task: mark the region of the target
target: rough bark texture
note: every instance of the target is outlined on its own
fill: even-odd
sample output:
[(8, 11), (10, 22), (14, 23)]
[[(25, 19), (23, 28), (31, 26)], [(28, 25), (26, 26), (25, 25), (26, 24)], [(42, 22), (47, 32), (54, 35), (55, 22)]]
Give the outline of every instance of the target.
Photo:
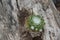
[[(60, 13), (57, 10), (54, 5), (52, 0), (0, 0), (0, 40), (60, 40), (59, 38), (60, 38), (60, 16), (59, 15), (60, 15)], [(29, 14), (28, 14), (28, 11), (30, 12), (32, 12), (32, 10), (38, 13), (39, 15), (42, 15), (44, 19), (46, 24), (45, 24), (45, 26), (44, 26), (44, 32), (41, 33), (39, 32), (39, 33), (33, 33), (33, 32), (29, 32), (28, 30), (25, 29), (24, 22), (25, 22), (25, 17), (28, 17)], [(23, 9), (26, 9), (26, 10), (23, 10)], [(27, 10), (29, 10), (27, 11)]]

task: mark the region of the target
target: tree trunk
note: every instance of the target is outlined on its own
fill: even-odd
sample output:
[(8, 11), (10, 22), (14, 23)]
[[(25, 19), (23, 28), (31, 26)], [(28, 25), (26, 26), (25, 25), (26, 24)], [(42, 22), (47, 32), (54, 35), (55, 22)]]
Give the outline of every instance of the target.
[[(0, 0), (0, 40), (60, 40), (60, 15), (59, 17), (60, 14), (56, 8), (52, 0)], [(44, 32), (43, 31), (40, 35), (40, 33), (35, 33), (37, 34), (27, 31), (29, 30), (26, 30), (24, 25), (25, 23), (25, 17), (28, 17), (29, 14), (26, 14), (26, 11), (22, 10), (25, 9), (29, 11), (29, 12), (33, 12), (31, 11), (33, 10), (39, 14), (40, 15), (42, 15), (45, 21)], [(24, 12), (23, 13), (23, 11), (24, 11)]]

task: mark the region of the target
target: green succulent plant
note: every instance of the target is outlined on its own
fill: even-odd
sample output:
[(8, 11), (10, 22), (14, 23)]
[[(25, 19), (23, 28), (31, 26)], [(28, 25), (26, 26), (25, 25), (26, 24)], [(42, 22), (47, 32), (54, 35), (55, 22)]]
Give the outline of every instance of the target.
[(43, 29), (45, 24), (44, 20), (41, 16), (37, 15), (30, 15), (27, 20), (26, 24), (29, 25), (26, 27), (30, 30), (35, 31), (42, 31), (42, 29)]

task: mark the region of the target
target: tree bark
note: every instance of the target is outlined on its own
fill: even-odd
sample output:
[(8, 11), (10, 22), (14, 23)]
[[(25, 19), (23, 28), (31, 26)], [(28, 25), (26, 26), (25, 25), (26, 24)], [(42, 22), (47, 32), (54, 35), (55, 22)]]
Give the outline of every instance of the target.
[[(56, 8), (52, 0), (0, 0), (0, 40), (60, 40), (59, 38), (60, 36), (60, 18), (59, 14), (60, 14)], [(29, 12), (33, 12), (31, 11), (33, 10), (39, 14), (40, 15), (42, 15), (45, 21), (44, 32), (40, 33), (42, 34), (38, 33), (34, 33), (30, 32), (27, 30), (26, 30), (24, 25), (25, 23), (25, 17), (28, 17), (29, 14), (26, 14), (27, 10), (26, 12), (27, 9)], [(25, 11), (22, 9), (26, 9)]]

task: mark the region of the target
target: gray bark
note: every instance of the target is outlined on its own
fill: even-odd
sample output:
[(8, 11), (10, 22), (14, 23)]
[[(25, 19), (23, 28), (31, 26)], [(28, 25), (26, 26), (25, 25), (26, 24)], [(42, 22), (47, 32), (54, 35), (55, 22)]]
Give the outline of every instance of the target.
[[(56, 8), (52, 0), (0, 0), (0, 40), (60, 40), (59, 38), (60, 36), (60, 18), (59, 14), (60, 14)], [(27, 10), (26, 12), (27, 9), (29, 12), (32, 12), (32, 10), (35, 11), (36, 16), (37, 15), (41, 15), (41, 13), (44, 18), (46, 24), (45, 24), (44, 28), (44, 32), (39, 33), (41, 32), (35, 33), (31, 32), (26, 29), (25, 28), (24, 24), (25, 20), (25, 17), (28, 17), (29, 14), (26, 14)], [(24, 10), (25, 8), (26, 10)], [(24, 15), (24, 13), (25, 13), (25, 14)], [(36, 14), (37, 13), (39, 14)]]

